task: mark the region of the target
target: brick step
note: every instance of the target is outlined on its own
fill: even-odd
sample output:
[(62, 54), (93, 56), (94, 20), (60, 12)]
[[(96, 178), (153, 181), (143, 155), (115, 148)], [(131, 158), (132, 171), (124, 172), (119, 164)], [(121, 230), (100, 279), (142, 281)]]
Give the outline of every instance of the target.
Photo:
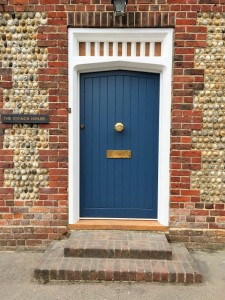
[(194, 283), (198, 283), (202, 281), (202, 277), (198, 270), (196, 265), (193, 259), (183, 244), (176, 244), (172, 245), (173, 256), (173, 260), (156, 260), (138, 259), (90, 258), (64, 257), (64, 248), (67, 241), (59, 241), (57, 242), (52, 242), (44, 255), (43, 259), (34, 271), (34, 278), (40, 282), (45, 283), (58, 280), (71, 282), (76, 281), (118, 281), (159, 282)]
[(124, 258), (147, 259), (163, 259), (172, 260), (172, 250), (164, 234), (150, 233), (146, 232), (124, 231), (95, 231), (74, 231), (66, 243), (64, 249), (64, 255), (67, 257), (80, 257), (113, 258)]

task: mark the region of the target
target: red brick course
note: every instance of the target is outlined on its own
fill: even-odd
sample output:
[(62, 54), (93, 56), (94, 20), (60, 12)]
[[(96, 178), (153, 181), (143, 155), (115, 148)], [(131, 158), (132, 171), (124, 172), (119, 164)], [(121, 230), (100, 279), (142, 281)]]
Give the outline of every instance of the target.
[[(0, 0), (0, 12), (47, 12), (48, 24), (40, 27), (37, 37), (39, 47), (48, 47), (48, 68), (39, 68), (39, 87), (49, 89), (49, 104), (50, 124), (39, 127), (49, 129), (49, 149), (40, 151), (40, 167), (49, 169), (49, 187), (40, 190), (40, 199), (35, 201), (32, 208), (27, 201), (14, 201), (13, 188), (3, 188), (3, 169), (13, 167), (13, 152), (9, 150), (4, 150), (0, 146), (0, 229), (1, 245), (5, 247), (43, 245), (48, 241), (59, 236), (67, 230), (68, 220), (68, 195), (67, 191), (68, 179), (68, 85), (68, 42), (67, 27), (129, 28), (174, 28), (173, 87), (171, 133), (171, 183), (170, 216), (171, 240), (185, 241), (189, 244), (196, 245), (201, 243), (206, 247), (208, 242), (220, 244), (225, 238), (224, 203), (214, 204), (200, 203), (200, 190), (190, 190), (190, 179), (191, 171), (201, 169), (201, 151), (192, 149), (191, 136), (193, 130), (200, 130), (202, 125), (202, 111), (193, 109), (193, 95), (195, 90), (202, 90), (204, 86), (204, 69), (194, 69), (194, 51), (196, 47), (206, 47), (206, 26), (197, 25), (198, 12), (225, 12), (225, 0), (130, 0), (127, 6), (127, 12), (125, 18), (115, 18), (113, 14), (113, 7), (110, 0), (53, 0), (49, 1), (41, 0)], [(0, 63), (0, 105), (2, 109), (2, 89), (12, 87), (10, 68), (2, 68)], [(9, 125), (0, 124), (0, 145), (2, 146), (4, 131)], [(193, 240), (192, 233), (199, 229), (201, 233), (198, 237), (198, 241)], [(40, 214), (40, 219), (34, 219), (34, 213)]]

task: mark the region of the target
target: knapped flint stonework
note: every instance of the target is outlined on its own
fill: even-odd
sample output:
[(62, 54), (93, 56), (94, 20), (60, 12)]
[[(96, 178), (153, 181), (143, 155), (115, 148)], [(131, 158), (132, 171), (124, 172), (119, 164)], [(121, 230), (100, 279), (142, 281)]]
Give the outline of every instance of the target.
[[(3, 89), (4, 109), (10, 109), (13, 113), (28, 114), (39, 114), (40, 110), (48, 108), (48, 90), (40, 89), (38, 83), (38, 68), (47, 66), (48, 52), (46, 48), (41, 48), (37, 47), (37, 38), (38, 26), (47, 24), (46, 13), (25, 12), (13, 14), (6, 13), (0, 14), (0, 30), (1, 36), (0, 49), (2, 64), (2, 68), (12, 68), (12, 89)], [(48, 130), (40, 129), (37, 124), (32, 125), (24, 124), (15, 124), (12, 129), (5, 129), (3, 147), (6, 149), (14, 149), (14, 169), (5, 169), (4, 176), (4, 187), (14, 187), (14, 198), (18, 200), (25, 201), (31, 205), (33, 201), (39, 199), (39, 187), (45, 187), (48, 183), (48, 170), (39, 168), (39, 157), (38, 149), (43, 148), (48, 148)]]
[(195, 53), (195, 68), (205, 69), (205, 80), (204, 89), (199, 91), (195, 91), (194, 100), (194, 108), (203, 110), (203, 122), (201, 130), (194, 130), (192, 136), (193, 149), (201, 150), (202, 154), (202, 166), (201, 170), (193, 171), (191, 179), (191, 189), (200, 189), (201, 195), (201, 201), (213, 203), (225, 202), (225, 55), (224, 51), (225, 47), (225, 13), (214, 12), (208, 13), (198, 13), (198, 25), (207, 25), (207, 44), (206, 48), (196, 48)]

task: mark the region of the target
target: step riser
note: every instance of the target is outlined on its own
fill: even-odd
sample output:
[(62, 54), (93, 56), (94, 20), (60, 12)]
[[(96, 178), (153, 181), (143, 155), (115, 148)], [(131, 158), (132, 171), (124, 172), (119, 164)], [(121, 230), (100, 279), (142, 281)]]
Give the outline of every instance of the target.
[(100, 270), (97, 273), (96, 270), (91, 271), (89, 270), (76, 271), (68, 270), (35, 270), (34, 278), (40, 282), (45, 283), (51, 281), (71, 281), (69, 282), (82, 281), (96, 282), (103, 281), (110, 281), (125, 282), (123, 281), (132, 282), (153, 282), (176, 283), (202, 283), (202, 278), (201, 274), (188, 274), (164, 273), (154, 272), (156, 273), (148, 272), (132, 272), (126, 271), (120, 272), (118, 271), (114, 272), (110, 271)]
[(172, 251), (156, 251), (158, 250), (148, 251), (129, 250), (109, 249), (106, 250), (102, 249), (75, 249), (65, 248), (64, 251), (64, 256), (67, 257), (83, 257), (110, 258), (120, 258), (149, 259), (172, 260)]

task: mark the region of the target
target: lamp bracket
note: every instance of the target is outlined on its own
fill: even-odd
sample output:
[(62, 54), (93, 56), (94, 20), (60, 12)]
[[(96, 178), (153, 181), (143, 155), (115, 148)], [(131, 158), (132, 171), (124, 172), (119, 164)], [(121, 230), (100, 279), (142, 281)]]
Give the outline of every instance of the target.
[(114, 15), (117, 16), (123, 16), (125, 15), (126, 7), (128, 0), (112, 0), (112, 3), (114, 7)]

